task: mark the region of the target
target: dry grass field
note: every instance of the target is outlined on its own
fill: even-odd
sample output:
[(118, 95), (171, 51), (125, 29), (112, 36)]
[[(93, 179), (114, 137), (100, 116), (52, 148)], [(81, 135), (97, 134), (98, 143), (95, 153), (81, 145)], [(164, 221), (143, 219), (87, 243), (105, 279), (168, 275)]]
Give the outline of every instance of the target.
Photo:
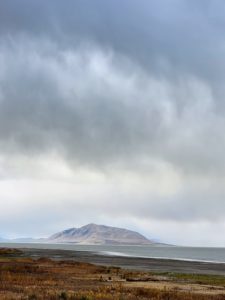
[(59, 299), (63, 300), (67, 299), (80, 300), (133, 300), (140, 299), (169, 300), (221, 300), (225, 299), (225, 277), (221, 276), (201, 275), (167, 274), (155, 274), (147, 272), (134, 271), (130, 271), (115, 267), (107, 267), (72, 261), (56, 261), (45, 258), (36, 259), (20, 256), (22, 251), (11, 249), (0, 249), (0, 299), (27, 299), (31, 300), (40, 299), (47, 299), (52, 300)]

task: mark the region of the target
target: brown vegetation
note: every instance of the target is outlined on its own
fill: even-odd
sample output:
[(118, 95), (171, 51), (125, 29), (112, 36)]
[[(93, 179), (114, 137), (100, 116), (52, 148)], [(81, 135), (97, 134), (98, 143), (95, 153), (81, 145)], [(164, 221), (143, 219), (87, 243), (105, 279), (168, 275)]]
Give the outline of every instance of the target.
[(22, 254), (23, 253), (22, 251), (18, 249), (8, 248), (0, 248), (0, 257), (5, 256), (17, 256)]
[(169, 300), (221, 300), (225, 299), (225, 278), (221, 276), (198, 276), (196, 279), (194, 275), (153, 274), (146, 272), (127, 271), (119, 268), (98, 266), (90, 264), (71, 261), (54, 261), (46, 258), (36, 259), (20, 257), (21, 252), (16, 252), (19, 250), (0, 249), (0, 299), (25, 299), (29, 300), (42, 299), (47, 299), (52, 300), (59, 299), (63, 300), (67, 299), (74, 300), (134, 300), (138, 299)]

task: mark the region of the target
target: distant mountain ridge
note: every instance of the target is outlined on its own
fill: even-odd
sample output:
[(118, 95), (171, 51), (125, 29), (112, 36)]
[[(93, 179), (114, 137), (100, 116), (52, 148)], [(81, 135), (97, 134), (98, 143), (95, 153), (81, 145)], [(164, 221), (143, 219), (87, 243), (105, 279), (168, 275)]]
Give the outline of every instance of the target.
[(66, 243), (87, 244), (115, 245), (121, 244), (128, 245), (146, 245), (157, 244), (137, 232), (122, 228), (112, 227), (103, 225), (89, 224), (78, 228), (73, 228), (67, 229), (61, 232), (59, 232), (49, 237), (45, 242), (54, 243)]
[(8, 240), (4, 238), (1, 238), (0, 236), (0, 241), (1, 243), (6, 242), (8, 242)]
[(46, 241), (46, 239), (44, 238), (33, 238), (29, 237), (21, 238), (13, 238), (9, 239), (1, 238), (0, 236), (0, 243), (43, 243), (41, 242), (45, 243)]

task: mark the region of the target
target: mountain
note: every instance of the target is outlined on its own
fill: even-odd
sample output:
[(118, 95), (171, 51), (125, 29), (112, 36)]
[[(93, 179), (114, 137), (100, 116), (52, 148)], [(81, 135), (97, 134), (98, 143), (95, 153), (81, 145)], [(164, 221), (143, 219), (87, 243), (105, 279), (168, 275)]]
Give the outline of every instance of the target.
[(88, 244), (93, 244), (114, 245), (122, 244), (131, 245), (144, 245), (155, 244), (153, 241), (149, 240), (145, 237), (137, 232), (121, 228), (112, 227), (103, 225), (89, 224), (79, 228), (71, 228), (55, 234), (48, 238), (46, 242), (53, 243), (65, 243)]
[(39, 243), (46, 242), (46, 239), (42, 238), (41, 239), (29, 238), (19, 238), (9, 239), (5, 239), (0, 237), (0, 243)]
[(11, 239), (10, 242), (15, 243), (43, 243), (41, 242), (45, 243), (46, 241), (46, 239), (44, 238), (33, 238), (30, 237), (26, 238), (19, 238)]

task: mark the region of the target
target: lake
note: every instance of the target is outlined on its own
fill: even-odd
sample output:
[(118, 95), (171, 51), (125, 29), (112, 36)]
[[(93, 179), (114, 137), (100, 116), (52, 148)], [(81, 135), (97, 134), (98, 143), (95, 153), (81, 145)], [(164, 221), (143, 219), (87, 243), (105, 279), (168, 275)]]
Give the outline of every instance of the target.
[(196, 247), (185, 247), (163, 246), (136, 246), (118, 245), (114, 246), (106, 245), (85, 245), (63, 244), (50, 244), (28, 243), (0, 243), (0, 246), (4, 247), (19, 248), (51, 249), (73, 250), (76, 251), (88, 251), (101, 254), (102, 255), (110, 255), (140, 257), (154, 258), (173, 259), (183, 260), (198, 261), (212, 262), (225, 263), (225, 248), (218, 248)]

